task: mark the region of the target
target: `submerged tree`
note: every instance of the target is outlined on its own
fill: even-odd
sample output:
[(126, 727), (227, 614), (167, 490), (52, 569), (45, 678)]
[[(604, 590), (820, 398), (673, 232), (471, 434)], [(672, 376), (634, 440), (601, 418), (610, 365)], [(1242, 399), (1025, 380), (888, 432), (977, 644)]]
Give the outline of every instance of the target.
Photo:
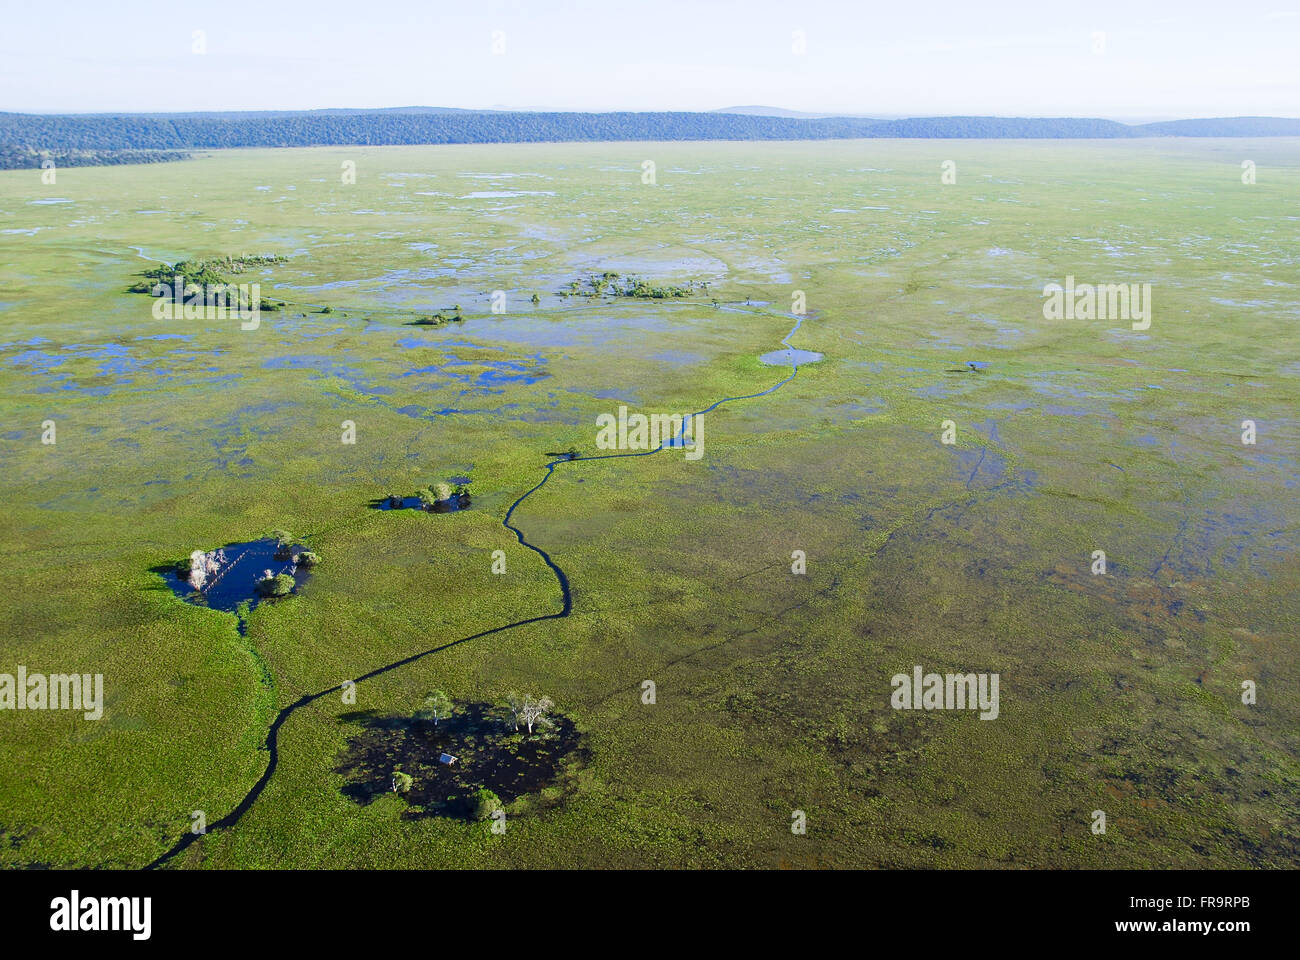
[(282, 529), (272, 529), (271, 536), (276, 542), (275, 550), (273, 555), (276, 560), (287, 560), (291, 558), (293, 535), (287, 531)]
[(553, 725), (546, 715), (554, 706), (553, 701), (546, 697), (535, 698), (528, 694), (522, 696), (512, 691), (507, 697), (506, 704), (511, 714), (514, 729), (518, 731), (520, 722), (526, 726), (529, 734), (533, 733), (535, 724)]
[(441, 690), (433, 690), (428, 693), (424, 700), (425, 709), (420, 713), (432, 717), (436, 727), (440, 719), (451, 715), (453, 708), (450, 698)]
[(226, 561), (224, 550), (219, 549), (209, 553), (199, 550), (193, 551), (187, 564), (178, 564), (178, 574), (189, 581), (194, 590), (202, 591), (209, 581), (219, 576)]
[(392, 776), (392, 786), (391, 788), (394, 793), (409, 793), (413, 783), (413, 778), (408, 774), (400, 770), (394, 770)]
[(256, 592), (262, 597), (282, 597), (291, 594), (296, 584), (294, 577), (286, 573), (275, 574), (267, 568), (255, 585)]
[(188, 578), (191, 585), (195, 590), (202, 590), (206, 579), (206, 554), (201, 550), (196, 550), (191, 553)]
[(533, 733), (534, 724), (543, 724), (548, 725), (552, 723), (546, 715), (554, 705), (553, 701), (545, 697), (534, 699), (525, 696), (525, 702), (519, 718), (527, 724), (529, 735)]

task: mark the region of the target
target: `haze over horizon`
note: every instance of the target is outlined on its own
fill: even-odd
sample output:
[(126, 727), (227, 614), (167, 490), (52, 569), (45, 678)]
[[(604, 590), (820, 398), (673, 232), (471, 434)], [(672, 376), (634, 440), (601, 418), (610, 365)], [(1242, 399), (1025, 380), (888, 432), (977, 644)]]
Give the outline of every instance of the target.
[(1297, 116), (1300, 80), (1292, 62), (1300, 40), (1300, 6), (1279, 0), (1255, 14), (1210, 3), (1158, 1), (1143, 5), (1102, 0), (1085, 11), (1047, 10), (1025, 0), (1011, 0), (996, 12), (943, 0), (912, 10), (869, 8), (833, 0), (795, 5), (764, 0), (749, 3), (670, 0), (641, 9), (575, 0), (562, 15), (530, 9), (520, 2), (465, 4), (398, 2), (373, 11), (342, 0), (292, 1), (273, 9), (245, 0), (192, 3), (181, 9), (160, 0), (108, 8), (76, 0), (57, 21), (34, 4), (8, 10), (0, 52), (0, 110), (29, 113), (237, 111), (430, 106), (468, 109), (706, 111), (741, 105), (764, 105), (797, 112), (888, 117), (950, 115), (1092, 117), (1122, 120), (1248, 116)]
[[(964, 116), (1010, 119), (1080, 119), (1107, 120), (1128, 125), (1137, 125), (1181, 120), (1234, 119), (1227, 116), (1154, 114), (1146, 115), (1087, 116), (1056, 113), (998, 113), (928, 114), (879, 111), (875, 113), (795, 110), (771, 105), (737, 105), (691, 111), (651, 108), (632, 110), (615, 106), (585, 109), (538, 105), (516, 106), (497, 104), (486, 107), (446, 107), (430, 104), (337, 107), (325, 105), (313, 107), (289, 108), (274, 107), (240, 110), (214, 110), (192, 111), (166, 110), (114, 110), (54, 111), (4, 110), (0, 112), (38, 116), (167, 116), (179, 114), (233, 114), (349, 112), (380, 112), (401, 113), (407, 111), (418, 113), (427, 111), (457, 113), (666, 113), (679, 112), (702, 113), (738, 113), (746, 115), (804, 119), (850, 118), (882, 121)], [(1266, 115), (1271, 119), (1300, 119), (1300, 111), (1289, 114)]]

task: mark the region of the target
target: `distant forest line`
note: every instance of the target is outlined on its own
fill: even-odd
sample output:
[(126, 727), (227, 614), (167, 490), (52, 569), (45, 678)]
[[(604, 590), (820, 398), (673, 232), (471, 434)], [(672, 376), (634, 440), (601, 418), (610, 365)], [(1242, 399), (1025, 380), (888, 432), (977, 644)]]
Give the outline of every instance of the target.
[(53, 159), (56, 165), (147, 162), (183, 158), (185, 150), (226, 148), (588, 141), (813, 140), (872, 138), (1041, 139), (1300, 136), (1300, 120), (1262, 117), (1195, 119), (1133, 124), (1101, 119), (1057, 118), (943, 117), (884, 120), (851, 117), (799, 118), (716, 112), (618, 112), (614, 113), (457, 111), (422, 108), (391, 109), (229, 113), (44, 115), (0, 113), (0, 168), (39, 167), (42, 159)]
[(31, 147), (11, 144), (0, 144), (0, 169), (42, 168), (51, 164), (56, 168), (164, 162), (189, 158), (190, 153), (182, 151), (123, 149), (94, 150), (78, 149), (35, 149)]

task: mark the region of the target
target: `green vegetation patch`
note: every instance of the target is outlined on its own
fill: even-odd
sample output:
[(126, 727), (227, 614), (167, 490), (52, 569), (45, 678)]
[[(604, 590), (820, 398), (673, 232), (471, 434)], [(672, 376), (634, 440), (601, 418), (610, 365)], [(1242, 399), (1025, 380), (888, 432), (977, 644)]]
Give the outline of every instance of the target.
[[(606, 271), (600, 274), (594, 274), (585, 280), (573, 279), (559, 295), (595, 298), (609, 297), (654, 300), (681, 298), (706, 294), (710, 283), (689, 280), (684, 284), (657, 284), (636, 276), (622, 276), (614, 271)], [(538, 299), (534, 293), (532, 302), (537, 303)]]

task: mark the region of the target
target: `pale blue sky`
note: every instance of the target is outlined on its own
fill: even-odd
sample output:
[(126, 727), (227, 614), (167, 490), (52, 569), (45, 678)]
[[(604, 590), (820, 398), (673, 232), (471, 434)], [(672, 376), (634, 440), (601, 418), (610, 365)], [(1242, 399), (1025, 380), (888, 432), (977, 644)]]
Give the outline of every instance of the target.
[[(668, 0), (650, 3), (587, 0), (364, 2), (353, 0), (230, 0), (203, 2), (72, 0), (59, 4), (9, 2), (0, 18), (0, 110), (39, 112), (283, 109), (425, 105), (572, 109), (695, 110), (756, 103), (809, 111), (882, 115), (965, 114), (1102, 116), (1120, 118), (1300, 114), (1300, 0), (1109, 0), (1064, 4), (1043, 0), (919, 0), (887, 2)], [(492, 31), (504, 31), (505, 53), (493, 54)], [(205, 33), (206, 54), (191, 52), (196, 29)], [(797, 29), (806, 36), (806, 54), (792, 51)], [(1097, 31), (1104, 33), (1104, 52), (1093, 51)]]

